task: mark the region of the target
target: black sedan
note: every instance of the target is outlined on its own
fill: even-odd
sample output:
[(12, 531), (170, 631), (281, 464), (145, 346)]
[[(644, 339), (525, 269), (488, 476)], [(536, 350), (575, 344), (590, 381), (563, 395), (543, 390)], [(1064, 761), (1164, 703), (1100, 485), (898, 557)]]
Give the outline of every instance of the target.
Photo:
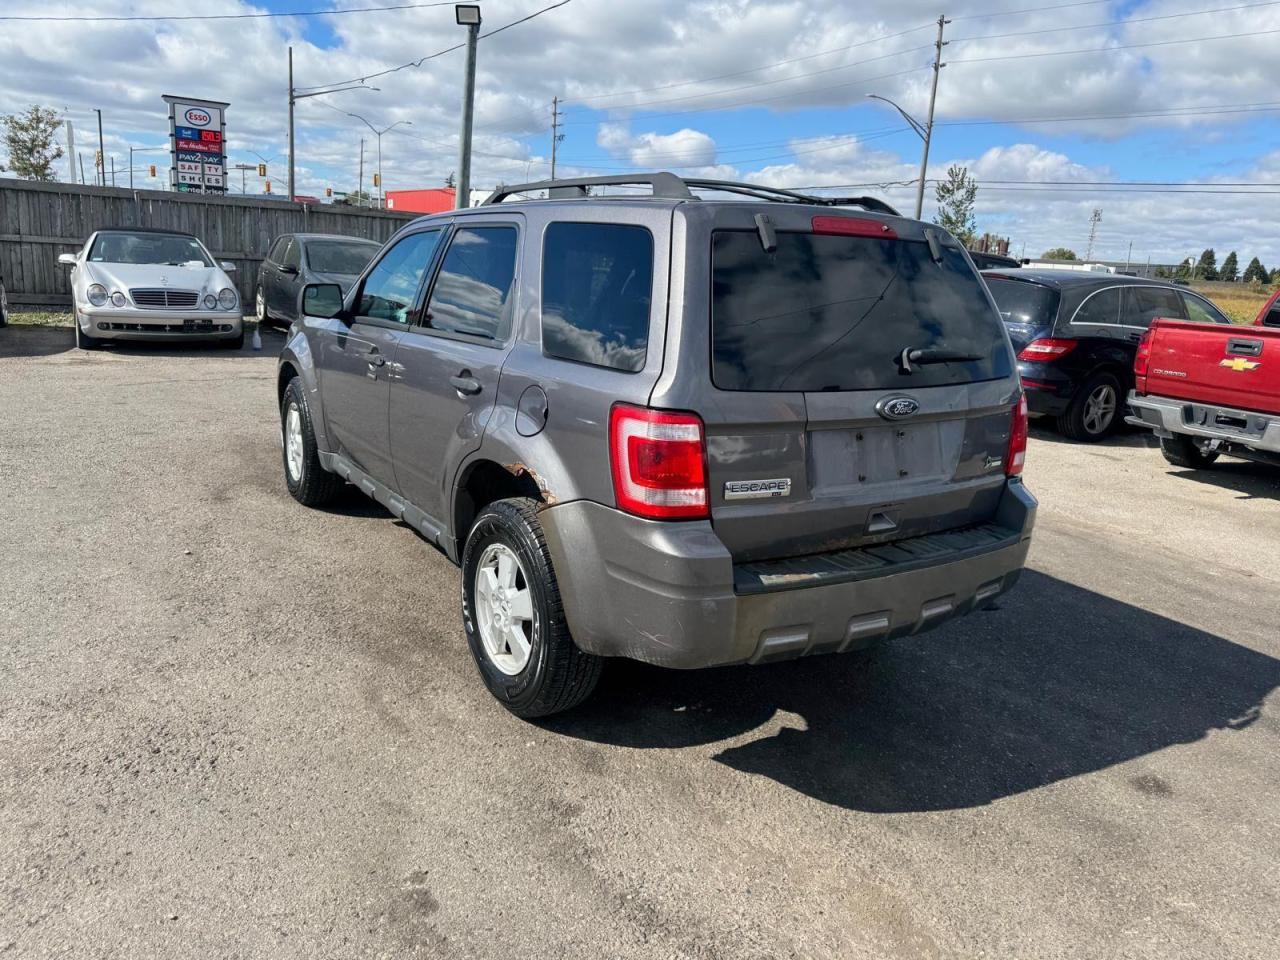
[(1153, 319), (1163, 317), (1210, 323), (1230, 323), (1226, 316), (1208, 300), (1184, 288), (1160, 281), (1114, 274), (1083, 271), (1010, 269), (982, 271), (1014, 345), (1030, 412), (1055, 418), (1059, 431), (1072, 440), (1094, 442), (1105, 438), (1123, 421), (1125, 398), (1134, 384), (1133, 365), (1137, 344)]
[(345, 292), (381, 247), (379, 242), (327, 234), (285, 234), (276, 238), (259, 270), (255, 301), (256, 318), (261, 325), (276, 322), (290, 323), (297, 318), (299, 292), (309, 283), (336, 283)]

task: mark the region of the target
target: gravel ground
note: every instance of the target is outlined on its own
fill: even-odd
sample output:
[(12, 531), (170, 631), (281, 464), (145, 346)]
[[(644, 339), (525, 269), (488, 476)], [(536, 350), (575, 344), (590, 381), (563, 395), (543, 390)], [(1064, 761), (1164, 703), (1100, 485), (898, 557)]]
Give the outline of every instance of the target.
[(619, 662), (583, 710), (536, 726), (511, 718), (483, 690), (460, 634), (456, 570), (410, 530), (353, 492), (329, 512), (303, 510), (283, 490), (274, 408), (271, 334), (263, 352), (142, 350), (78, 354), (65, 330), (0, 330), (0, 559), (0, 957), (273, 958), (1273, 957), (1280, 920), (1280, 725), (1280, 515), (1278, 474), (1238, 463), (1199, 477), (1171, 470), (1141, 435), (1087, 448), (1033, 430), (1027, 480), (1043, 504), (1028, 573), (1000, 608), (888, 646), (871, 659), (823, 658), (774, 666), (678, 674)]

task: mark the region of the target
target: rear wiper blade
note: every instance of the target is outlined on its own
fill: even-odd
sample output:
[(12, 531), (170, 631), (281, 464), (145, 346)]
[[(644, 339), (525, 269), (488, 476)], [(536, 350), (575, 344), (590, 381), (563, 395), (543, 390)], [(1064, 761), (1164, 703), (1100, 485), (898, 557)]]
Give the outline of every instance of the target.
[(916, 348), (906, 347), (899, 356), (899, 365), (903, 372), (908, 374), (912, 373), (912, 364), (919, 366), (934, 364), (954, 362), (975, 362), (985, 358), (981, 355), (938, 348)]

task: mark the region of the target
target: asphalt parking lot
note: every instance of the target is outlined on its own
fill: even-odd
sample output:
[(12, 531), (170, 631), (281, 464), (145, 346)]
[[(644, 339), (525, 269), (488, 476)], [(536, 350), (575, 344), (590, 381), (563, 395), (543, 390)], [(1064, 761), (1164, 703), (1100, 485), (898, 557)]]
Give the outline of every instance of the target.
[(999, 608), (888, 646), (871, 659), (831, 658), (686, 674), (618, 663), (583, 710), (533, 726), (510, 717), (484, 691), (460, 634), (456, 570), (409, 529), (354, 492), (330, 512), (309, 512), (290, 500), (280, 478), (271, 333), (262, 352), (145, 349), (79, 354), (65, 330), (0, 329), (0, 920), (0, 956), (290, 958), (1275, 957), (1280, 914), (1280, 474), (1240, 463), (1195, 478), (1168, 467), (1146, 437), (1128, 433), (1101, 447), (1075, 446), (1034, 428), (1026, 479), (1043, 503), (1028, 572)]

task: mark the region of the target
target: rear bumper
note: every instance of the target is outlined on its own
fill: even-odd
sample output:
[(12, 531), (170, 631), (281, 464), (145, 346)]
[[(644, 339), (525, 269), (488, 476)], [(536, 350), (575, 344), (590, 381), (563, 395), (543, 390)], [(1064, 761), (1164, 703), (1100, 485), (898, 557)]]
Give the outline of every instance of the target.
[(1050, 364), (1021, 361), (1018, 366), (1030, 413), (1039, 415), (1060, 416), (1066, 412), (1077, 389), (1077, 381), (1065, 376)]
[(854, 557), (855, 551), (779, 563), (774, 574), (761, 577), (762, 564), (736, 566), (708, 522), (664, 523), (643, 520), (593, 502), (577, 501), (545, 509), (541, 517), (571, 631), (580, 648), (599, 655), (628, 657), (668, 667), (691, 668), (789, 658), (812, 653), (846, 651), (931, 628), (987, 602), (1013, 586), (1025, 562), (1037, 503), (1021, 482), (1006, 483), (995, 524), (1004, 534), (981, 543), (957, 533), (957, 550), (928, 545), (914, 551), (875, 548), (876, 559)]
[(1264, 414), (1225, 407), (1139, 394), (1131, 391), (1128, 401), (1134, 415), (1127, 419), (1127, 423), (1152, 429), (1157, 436), (1164, 437), (1183, 435), (1280, 455), (1280, 416)]

